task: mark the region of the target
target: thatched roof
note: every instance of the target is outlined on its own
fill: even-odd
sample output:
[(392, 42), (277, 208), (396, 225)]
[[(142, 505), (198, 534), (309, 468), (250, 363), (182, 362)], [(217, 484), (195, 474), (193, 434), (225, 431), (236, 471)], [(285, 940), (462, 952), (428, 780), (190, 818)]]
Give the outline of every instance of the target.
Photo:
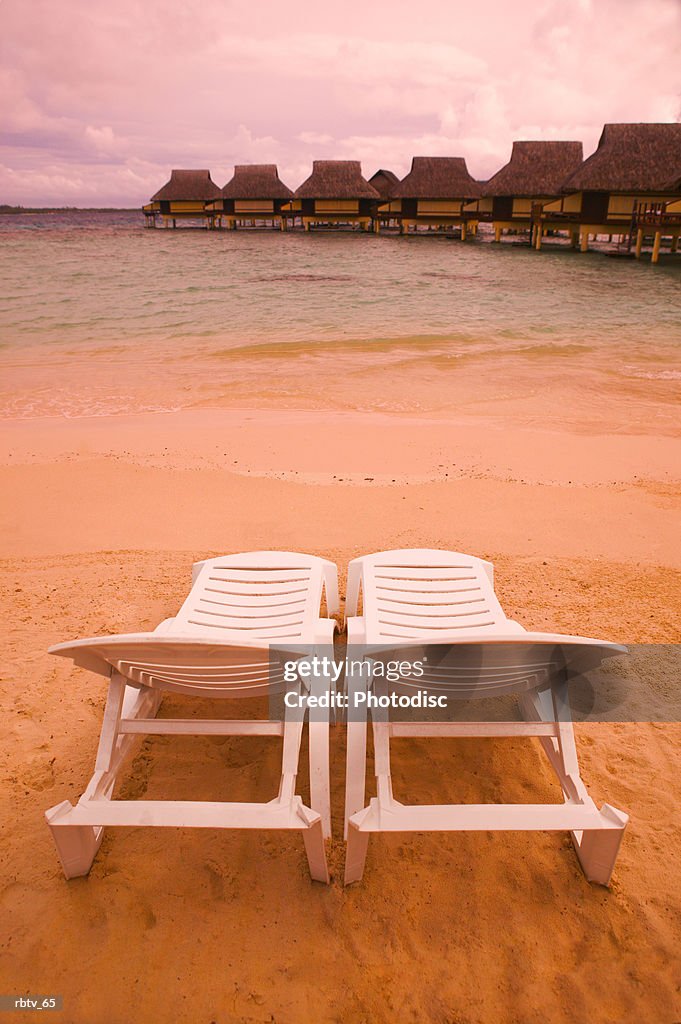
[(631, 124), (605, 124), (597, 149), (564, 183), (562, 191), (653, 192), (674, 188), (681, 177), (681, 123), (665, 123), (655, 124), (637, 123)]
[(583, 157), (582, 143), (569, 141), (515, 141), (513, 145), (510, 161), (495, 174), (483, 187), (483, 195), (488, 196), (510, 196), (535, 197), (557, 195), (566, 179), (570, 175), (581, 165)]
[(476, 198), (481, 194), (481, 184), (471, 177), (467, 169), (465, 159), (460, 157), (413, 157), (410, 173), (400, 182), (395, 191), (395, 196), (401, 198), (433, 199)]
[(355, 199), (366, 198), (377, 199), (381, 196), (362, 176), (360, 162), (348, 160), (314, 160), (312, 173), (295, 192), (296, 198), (328, 199)]
[(273, 164), (254, 165), (236, 165), (232, 179), (222, 188), (222, 197), (232, 199), (291, 199), (294, 193), (279, 179), (277, 166)]
[(156, 193), (152, 196), (151, 201), (189, 201), (212, 200), (220, 197), (222, 193), (218, 186), (211, 180), (210, 171), (206, 169), (173, 169), (169, 181)]
[(389, 170), (381, 168), (369, 179), (369, 184), (376, 189), (383, 198), (391, 198), (395, 190), (399, 185), (399, 179), (395, 173)]

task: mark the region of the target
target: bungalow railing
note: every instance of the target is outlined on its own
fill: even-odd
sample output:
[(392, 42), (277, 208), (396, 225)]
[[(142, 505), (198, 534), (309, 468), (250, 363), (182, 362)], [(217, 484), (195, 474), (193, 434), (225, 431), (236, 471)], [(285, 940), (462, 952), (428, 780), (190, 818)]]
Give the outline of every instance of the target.
[(666, 227), (677, 227), (681, 226), (681, 212), (677, 212), (671, 213), (666, 211), (666, 207), (664, 203), (647, 203), (643, 202), (638, 204), (634, 216), (634, 224), (635, 228), (639, 228), (648, 227), (660, 229)]

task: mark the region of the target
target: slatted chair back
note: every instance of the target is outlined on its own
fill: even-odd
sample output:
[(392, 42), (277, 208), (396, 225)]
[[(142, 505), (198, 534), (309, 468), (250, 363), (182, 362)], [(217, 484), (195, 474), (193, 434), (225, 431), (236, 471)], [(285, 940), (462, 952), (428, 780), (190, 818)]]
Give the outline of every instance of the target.
[(298, 553), (261, 551), (219, 557), (197, 564), (192, 588), (172, 624), (172, 634), (210, 637), (221, 642), (248, 640), (249, 644), (259, 640), (289, 642), (314, 636), (314, 627), (319, 617), (323, 590), (326, 586), (330, 613), (334, 612), (328, 568), (331, 564), (317, 557)]
[[(423, 549), (419, 550), (396, 550), (365, 556), (360, 560), (366, 639), (370, 643), (384, 643), (391, 639), (417, 640), (451, 638), (460, 633), (495, 634), (510, 624), (493, 590), (493, 566), (484, 560), (456, 552)], [(518, 628), (511, 623), (510, 632)]]

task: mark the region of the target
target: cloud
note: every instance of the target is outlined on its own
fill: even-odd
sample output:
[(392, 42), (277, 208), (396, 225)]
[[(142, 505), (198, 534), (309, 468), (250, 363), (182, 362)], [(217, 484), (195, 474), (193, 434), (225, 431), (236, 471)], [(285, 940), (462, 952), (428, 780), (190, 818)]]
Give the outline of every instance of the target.
[(113, 152), (120, 144), (112, 128), (108, 125), (100, 127), (96, 127), (91, 125), (86, 125), (84, 132), (85, 139), (97, 150), (107, 152)]
[[(465, 155), (474, 176), (487, 177), (506, 161), (515, 138), (580, 139), (593, 150), (605, 121), (676, 120), (681, 110), (680, 5), (673, 0), (480, 0), (474, 5), (451, 4), (451, 0), (425, 0), (416, 8), (405, 0), (345, 1), (342, 20), (336, 5), (320, 5), (317, 0), (289, 0), (285, 18), (262, 16), (270, 8), (241, 0), (205, 0), (198, 6), (175, 0), (91, 0), (86, 6), (79, 0), (4, 0), (0, 58), (0, 202), (140, 205), (162, 184), (172, 166), (209, 166), (217, 183), (225, 183), (237, 162), (277, 162), (283, 179), (294, 187), (308, 175), (313, 158), (361, 158), (366, 174), (383, 165), (405, 174), (413, 155)], [(607, 54), (597, 43), (607, 38)]]
[(307, 131), (305, 131), (298, 134), (296, 138), (306, 145), (313, 145), (326, 146), (334, 141), (334, 137), (329, 134)]

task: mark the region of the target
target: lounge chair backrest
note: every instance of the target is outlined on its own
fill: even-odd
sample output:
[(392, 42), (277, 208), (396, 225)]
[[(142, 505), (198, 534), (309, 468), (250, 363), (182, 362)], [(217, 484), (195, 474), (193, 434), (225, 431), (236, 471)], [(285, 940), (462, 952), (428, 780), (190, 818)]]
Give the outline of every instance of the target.
[(259, 640), (291, 642), (303, 637), (310, 638), (319, 617), (323, 589), (326, 584), (329, 613), (335, 612), (333, 595), (329, 592), (332, 576), (335, 581), (335, 566), (321, 558), (299, 553), (259, 551), (225, 556), (207, 560), (196, 565), (192, 589), (172, 623), (172, 635), (204, 636), (224, 642), (246, 640), (249, 644)]
[(458, 632), (476, 634), (497, 633), (509, 623), (494, 592), (493, 581), (493, 566), (484, 560), (456, 552), (428, 549), (410, 549), (383, 552), (361, 557), (361, 581), (367, 642), (384, 643), (392, 638), (413, 639), (454, 637)]

